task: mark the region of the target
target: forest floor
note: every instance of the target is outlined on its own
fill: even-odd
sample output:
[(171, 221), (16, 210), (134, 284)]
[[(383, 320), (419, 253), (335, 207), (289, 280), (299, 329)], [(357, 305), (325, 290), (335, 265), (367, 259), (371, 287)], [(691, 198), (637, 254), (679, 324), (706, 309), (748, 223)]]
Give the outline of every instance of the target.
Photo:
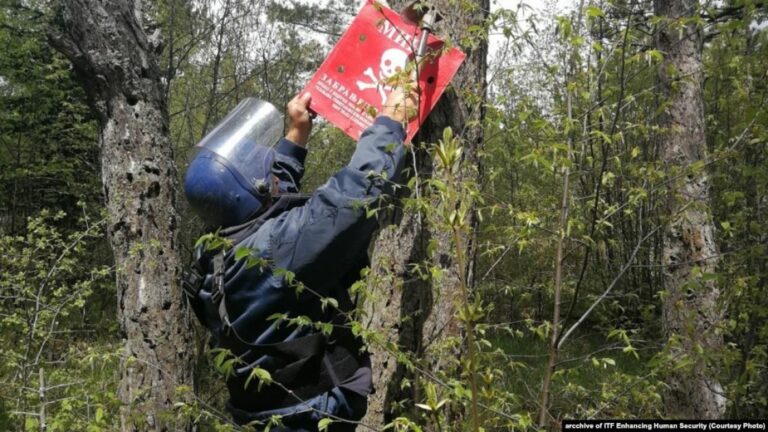
[[(615, 341), (606, 340), (602, 333), (586, 333), (572, 338), (558, 353), (557, 367), (554, 376), (554, 393), (553, 404), (557, 406), (559, 412), (568, 413), (574, 416), (632, 414), (640, 416), (646, 413), (650, 414), (660, 407), (660, 398), (641, 397), (642, 391), (656, 384), (648, 378), (653, 375), (650, 356), (641, 352), (625, 351), (625, 346)], [(538, 383), (542, 382), (548, 356), (548, 341), (532, 334), (519, 337), (503, 334), (491, 338), (492, 344), (502, 350), (508, 360), (508, 364), (498, 367), (504, 370), (505, 389), (521, 401), (520, 410), (537, 410), (539, 392)]]

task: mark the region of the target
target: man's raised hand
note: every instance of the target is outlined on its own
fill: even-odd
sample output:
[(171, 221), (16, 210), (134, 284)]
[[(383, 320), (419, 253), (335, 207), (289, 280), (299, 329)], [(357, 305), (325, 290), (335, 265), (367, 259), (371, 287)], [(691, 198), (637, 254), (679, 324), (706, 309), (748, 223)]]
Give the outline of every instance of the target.
[(306, 147), (312, 127), (312, 120), (309, 108), (312, 96), (308, 93), (304, 93), (293, 98), (287, 105), (288, 129), (287, 128), (286, 138), (291, 141), (302, 147)]
[(393, 88), (387, 98), (382, 108), (381, 114), (402, 123), (407, 123), (414, 119), (418, 113), (418, 87), (416, 81), (410, 81)]

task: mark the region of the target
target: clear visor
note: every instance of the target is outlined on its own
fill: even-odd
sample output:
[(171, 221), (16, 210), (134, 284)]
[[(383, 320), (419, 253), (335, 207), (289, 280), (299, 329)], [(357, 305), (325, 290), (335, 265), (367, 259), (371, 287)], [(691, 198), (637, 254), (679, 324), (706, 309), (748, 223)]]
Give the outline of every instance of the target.
[(270, 103), (256, 98), (246, 98), (239, 103), (211, 132), (204, 137), (196, 147), (202, 147), (215, 153), (227, 161), (231, 168), (236, 170), (246, 178), (250, 178), (257, 158), (263, 158), (264, 147), (269, 148), (275, 145), (283, 133), (283, 118), (279, 111)]

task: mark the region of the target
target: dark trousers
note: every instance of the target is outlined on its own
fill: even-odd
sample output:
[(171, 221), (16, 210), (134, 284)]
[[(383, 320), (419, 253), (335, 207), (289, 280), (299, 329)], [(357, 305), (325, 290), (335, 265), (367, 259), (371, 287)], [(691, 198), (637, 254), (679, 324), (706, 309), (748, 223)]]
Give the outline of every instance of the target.
[[(324, 418), (330, 418), (334, 421), (327, 430), (333, 432), (351, 432), (356, 430), (358, 421), (364, 416), (367, 410), (367, 397), (343, 388), (335, 387), (327, 392), (298, 404), (279, 409), (257, 412), (248, 412), (228, 405), (228, 409), (232, 414), (235, 422), (247, 428), (250, 427), (258, 431), (263, 430), (274, 416), (280, 416), (282, 426), (271, 426), (269, 431), (282, 432), (318, 432), (318, 422)], [(348, 420), (348, 422), (337, 420), (337, 418)]]

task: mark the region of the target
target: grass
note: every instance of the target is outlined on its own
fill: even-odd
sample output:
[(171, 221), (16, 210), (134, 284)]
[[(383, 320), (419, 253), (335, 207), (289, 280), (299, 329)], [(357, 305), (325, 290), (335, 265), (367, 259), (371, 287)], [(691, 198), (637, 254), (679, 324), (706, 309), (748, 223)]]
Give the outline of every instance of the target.
[[(558, 355), (558, 366), (553, 380), (551, 413), (558, 418), (583, 418), (591, 416), (620, 418), (641, 417), (655, 414), (660, 402), (658, 382), (654, 379), (648, 364), (648, 358), (623, 351), (624, 345), (614, 340), (606, 340), (601, 336), (590, 334), (581, 334), (568, 340)], [(509, 372), (504, 374), (504, 383), (499, 383), (507, 393), (514, 394), (521, 403), (520, 409), (534, 413), (538, 411), (539, 393), (547, 362), (548, 342), (536, 335), (526, 332), (521, 338), (504, 333), (491, 338), (492, 345), (504, 352)]]

